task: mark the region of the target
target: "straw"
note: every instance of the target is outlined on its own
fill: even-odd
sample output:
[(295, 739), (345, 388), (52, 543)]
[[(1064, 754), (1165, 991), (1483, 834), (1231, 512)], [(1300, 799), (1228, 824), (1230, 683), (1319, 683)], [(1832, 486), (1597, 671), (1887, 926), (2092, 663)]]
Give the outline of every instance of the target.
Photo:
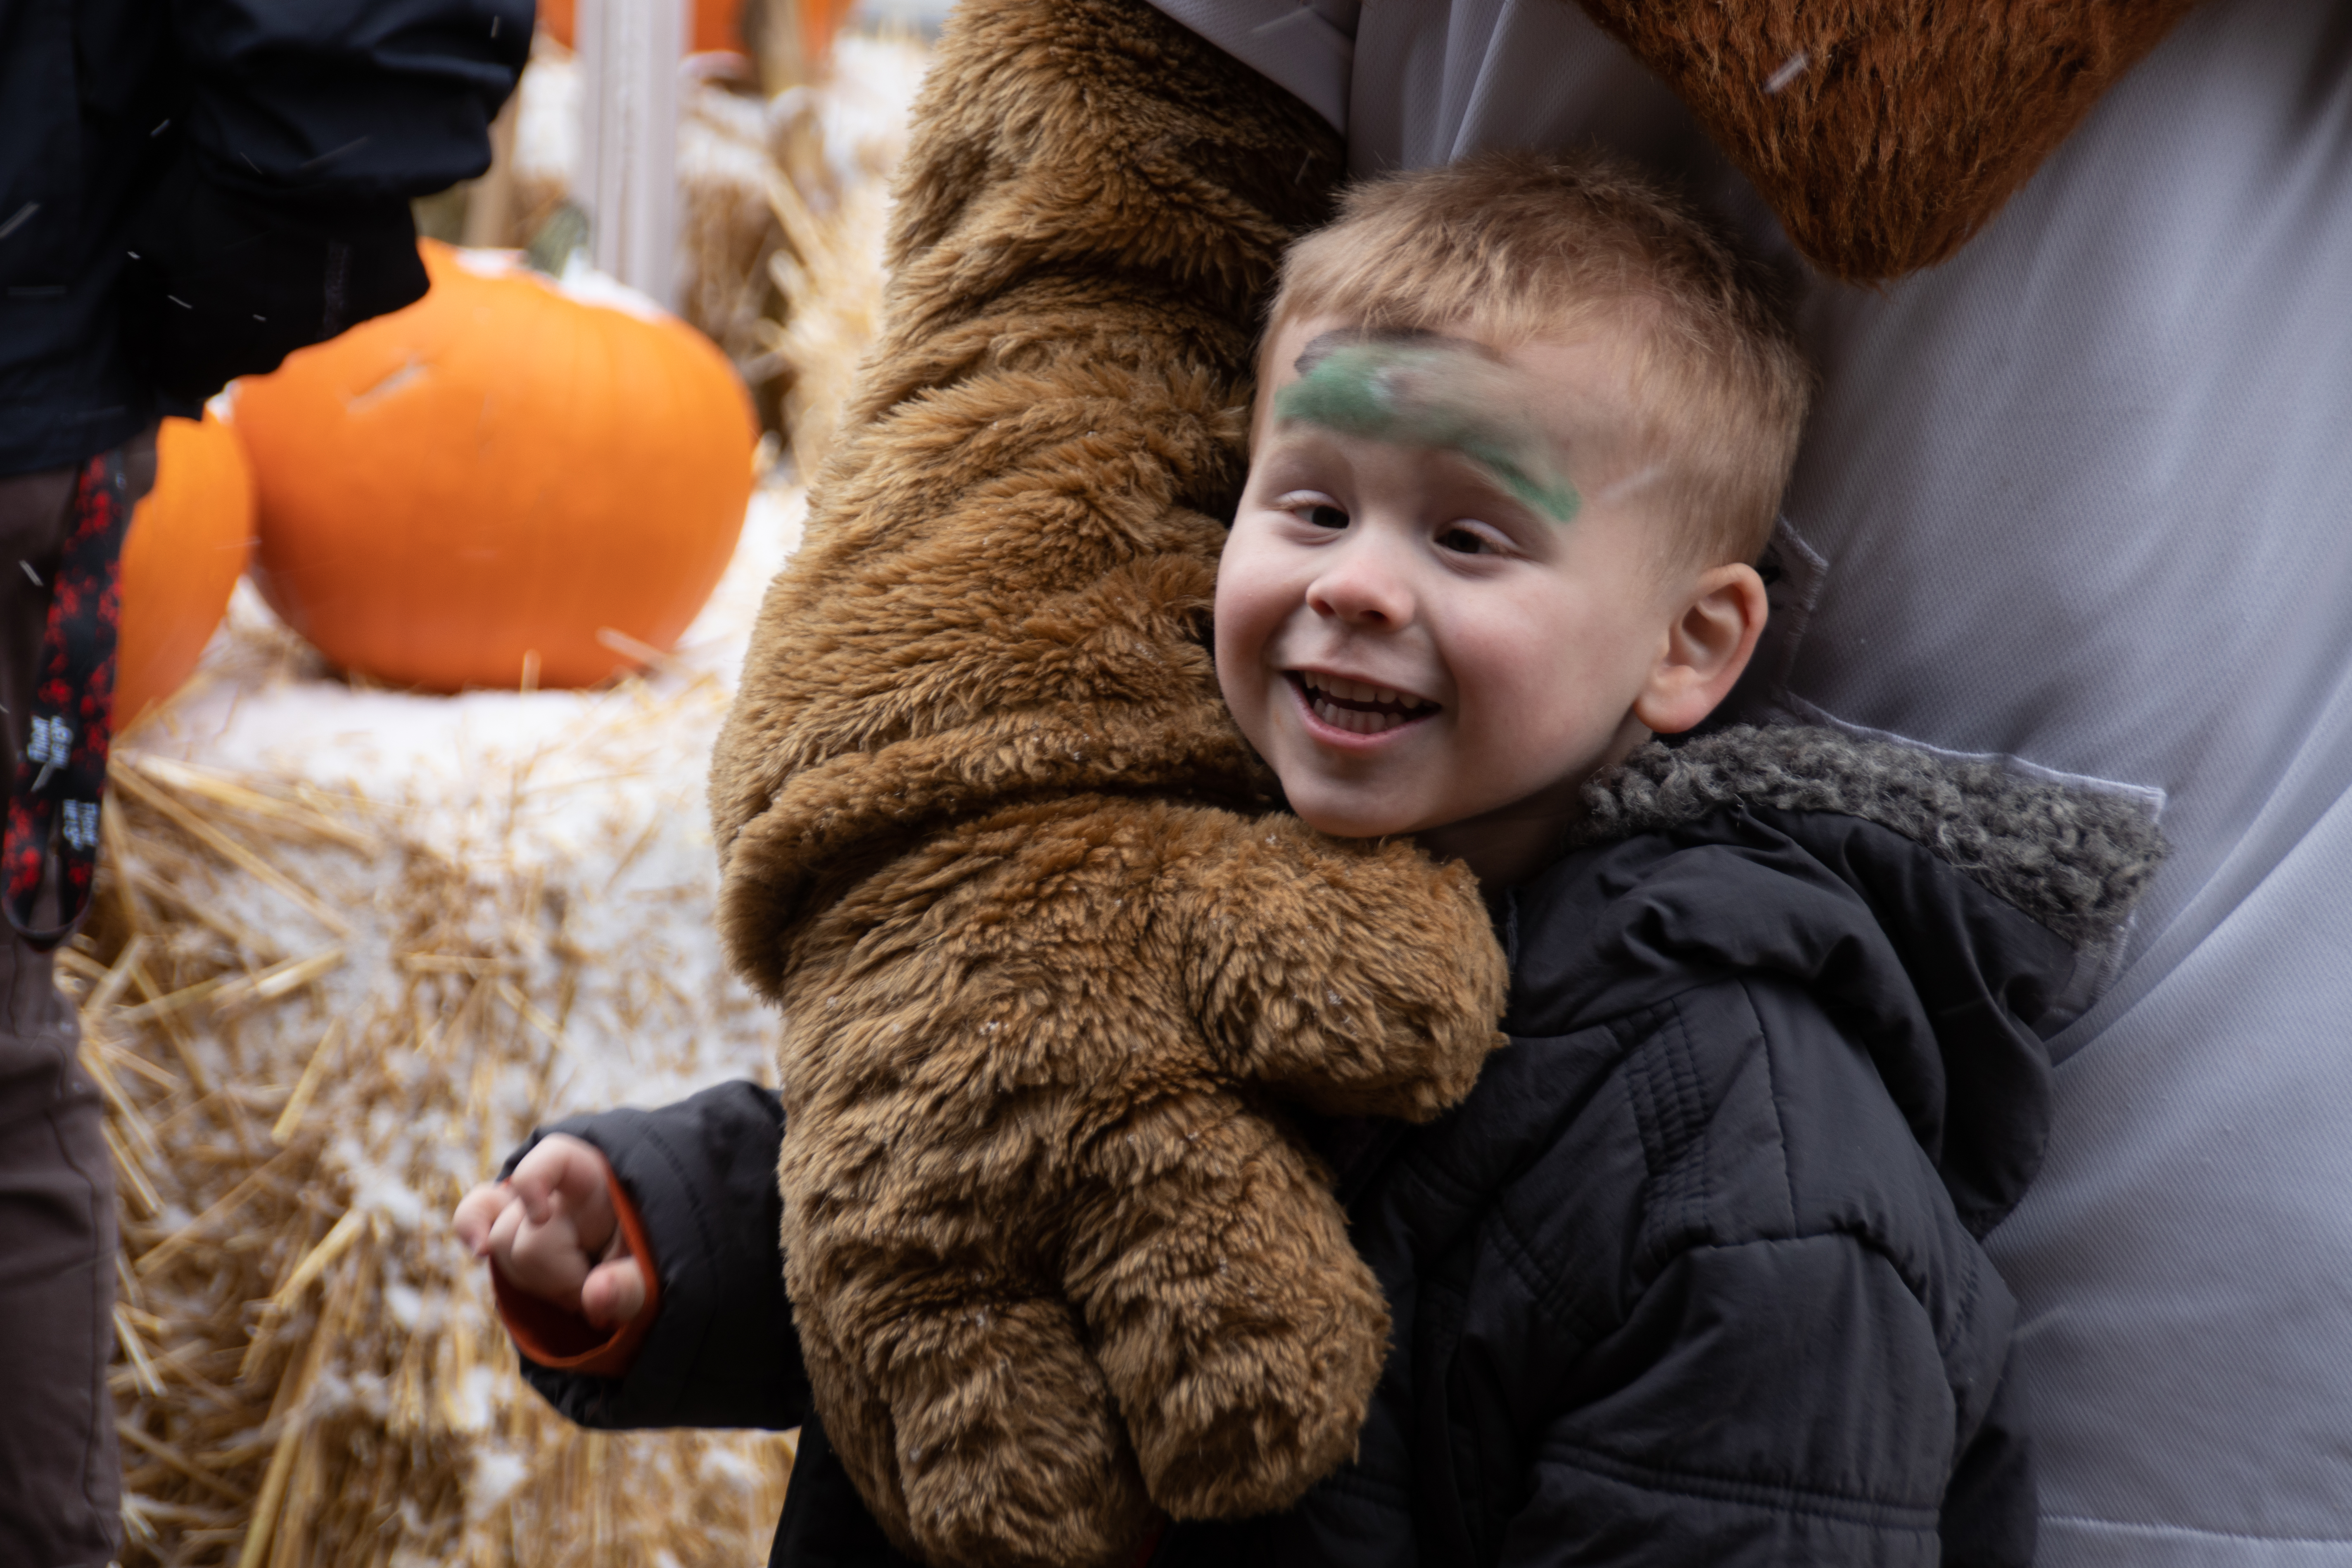
[[(646, 1434), (605, 1439), (572, 1429), (522, 1384), (488, 1299), (487, 1281), (446, 1225), (457, 1196), (543, 1108), (565, 1016), (582, 992), (622, 978), (630, 996), (671, 994), (546, 927), (578, 900), (614, 893), (609, 867), (645, 840), (634, 821), (572, 891), (553, 902), (545, 868), (518, 869), (496, 853), (452, 856), (356, 796), (320, 824), (327, 799), (266, 776), (199, 776), (139, 760), (124, 767), (143, 786), (121, 797), (110, 919), (69, 948), (59, 971), (82, 1006), (85, 1059), (102, 1093), (121, 1200), (124, 1287), (116, 1314), (128, 1567), (305, 1568), (425, 1561), (482, 1568), (593, 1562), (625, 1568), (757, 1562), (780, 1507), (791, 1451), (783, 1438), (752, 1434)], [(223, 934), (309, 917), (279, 883), (294, 877), (352, 913), (348, 942), (273, 963)], [(280, 804), (318, 827), (298, 871), (256, 875), (256, 824), (289, 821), (260, 803)], [(141, 890), (167, 876), (176, 899)]]

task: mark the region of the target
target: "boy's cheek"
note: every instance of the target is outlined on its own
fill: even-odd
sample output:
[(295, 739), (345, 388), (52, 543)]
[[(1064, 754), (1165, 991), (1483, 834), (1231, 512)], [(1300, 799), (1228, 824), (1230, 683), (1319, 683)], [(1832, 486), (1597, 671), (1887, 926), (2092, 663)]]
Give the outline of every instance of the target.
[(1227, 709), (1245, 739), (1263, 756), (1265, 751), (1264, 697), (1254, 675), (1255, 662), (1237, 651), (1229, 656), (1222, 642), (1222, 632), (1215, 661), (1220, 689)]
[(1245, 500), (1222, 552), (1214, 597), (1213, 650), (1221, 693), (1245, 738), (1269, 763), (1276, 760), (1269, 748), (1280, 721), (1273, 709), (1286, 699), (1274, 662), (1286, 629), (1302, 611), (1309, 578), (1294, 547), (1285, 543), (1276, 530), (1281, 516), (1252, 509)]
[(1235, 618), (1228, 604), (1223, 574), (1221, 571), (1217, 590), (1213, 601), (1210, 649), (1221, 692), (1229, 708), (1235, 708), (1235, 670), (1241, 658), (1234, 635)]
[(1253, 684), (1258, 679), (1255, 605), (1244, 584), (1249, 579), (1253, 545), (1239, 522), (1222, 557), (1213, 605), (1212, 650), (1221, 691), (1229, 709), (1239, 718), (1253, 707)]

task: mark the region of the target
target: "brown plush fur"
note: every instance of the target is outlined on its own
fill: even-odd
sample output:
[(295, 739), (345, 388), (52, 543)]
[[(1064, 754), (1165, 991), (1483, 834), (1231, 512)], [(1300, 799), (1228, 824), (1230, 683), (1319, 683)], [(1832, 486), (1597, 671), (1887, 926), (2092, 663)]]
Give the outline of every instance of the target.
[(1280, 1107), (1427, 1118), (1466, 1092), (1496, 1035), (1505, 973), (1472, 881), (1405, 847), (1340, 844), (1272, 812), (1271, 781), (1230, 724), (1202, 639), (1225, 510), (1238, 483), (1252, 327), (1283, 243), (1326, 213), (1339, 148), (1307, 110), (1136, 3), (968, 5), (951, 26), (923, 98), (895, 226), (888, 331), (814, 496), (806, 543), (771, 592), (711, 781), (726, 874), (720, 924), (739, 968), (783, 1005), (785, 1278), (822, 1418), (857, 1486), (892, 1538), (935, 1564), (1111, 1563), (1130, 1554), (1154, 1505), (1177, 1517), (1231, 1516), (1282, 1507), (1350, 1453), (1386, 1349), (1387, 1312), (1318, 1164), (1284, 1124)]
[[(2196, 0), (1582, 0), (1585, 9), (1673, 88), (1771, 205), (1800, 249), (1829, 275), (1855, 282), (1896, 277), (1947, 259), (1993, 217), (2117, 79), (2192, 8)], [(1804, 64), (1775, 92), (1777, 75), (1801, 54)]]
[[(924, 94), (894, 229), (888, 326), (814, 497), (806, 544), (770, 593), (710, 785), (726, 876), (720, 927), (739, 968), (784, 1008), (786, 1279), (823, 1417), (855, 1480), (893, 1539), (936, 1564), (1108, 1564), (1128, 1553), (1152, 1505), (1191, 1518), (1279, 1508), (1349, 1453), (1385, 1347), (1386, 1314), (1314, 1162), (1283, 1128), (1280, 1105), (1426, 1117), (1463, 1093), (1493, 1044), (1504, 973), (1471, 885), (1402, 847), (1335, 844), (1274, 813), (1271, 782), (1223, 713), (1202, 638), (1225, 512), (1240, 482), (1252, 330), (1283, 242), (1327, 215), (1342, 149), (1310, 110), (1137, 0), (967, 0)], [(1989, 218), (2188, 0), (1979, 0), (1966, 5), (1588, 1), (1589, 9), (1680, 90), (1820, 265), (1845, 279), (1889, 277), (1946, 258)], [(1764, 85), (1799, 50), (1810, 64), (1776, 94)]]

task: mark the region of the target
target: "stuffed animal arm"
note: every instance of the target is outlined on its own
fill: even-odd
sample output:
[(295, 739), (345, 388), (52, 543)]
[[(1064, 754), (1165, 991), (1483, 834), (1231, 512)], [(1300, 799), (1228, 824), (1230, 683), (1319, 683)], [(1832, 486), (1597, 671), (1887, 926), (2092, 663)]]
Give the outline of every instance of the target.
[(1015, 804), (940, 830), (811, 921), (782, 993), (790, 1024), (782, 1057), (785, 1279), (826, 1432), (878, 1519), (908, 1549), (936, 1563), (1109, 1563), (1129, 1554), (1153, 1508), (1180, 1518), (1229, 1517), (1281, 1508), (1349, 1455), (1386, 1352), (1387, 1313), (1318, 1161), (1289, 1127), (1283, 1102), (1426, 1117), (1464, 1094), (1495, 1044), (1504, 972), (1466, 871), (1434, 868), (1411, 846), (1322, 840), (1290, 818), (1160, 800), (1081, 795)]
[(1303, 105), (1136, 0), (966, 5), (941, 40), (895, 208), (886, 329), (813, 495), (804, 543), (769, 592), (711, 773), (724, 937), (736, 967), (780, 1005), (784, 1277), (821, 1419), (861, 1496), (898, 1546), (942, 1568), (1124, 1563), (1154, 1514), (1229, 1517), (1282, 1507), (1349, 1456), (1387, 1350), (1387, 1310), (1290, 1109), (1427, 1117), (1465, 1093), (1498, 1037), (1503, 962), (1470, 879), (1405, 846), (1338, 843), (1290, 819), (1221, 703), (1204, 640), (1223, 526), (1242, 479), (1253, 338), (1282, 244), (1325, 216), (1340, 163), (1338, 138)]

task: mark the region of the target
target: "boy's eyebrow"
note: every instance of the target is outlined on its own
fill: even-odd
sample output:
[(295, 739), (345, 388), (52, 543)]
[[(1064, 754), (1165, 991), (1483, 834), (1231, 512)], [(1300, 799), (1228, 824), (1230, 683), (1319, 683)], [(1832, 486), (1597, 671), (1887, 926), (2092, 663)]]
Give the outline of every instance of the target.
[(1402, 328), (1378, 331), (1357, 328), (1342, 328), (1327, 331), (1309, 340), (1294, 363), (1295, 374), (1305, 378), (1333, 352), (1341, 348), (1371, 343), (1465, 350), (1492, 359), (1497, 358), (1485, 344), (1425, 329)]
[(1360, 332), (1323, 333), (1300, 355), (1301, 375), (1275, 396), (1276, 420), (1308, 424), (1348, 436), (1456, 453), (1492, 474), (1519, 501), (1563, 524), (1577, 515), (1580, 499), (1564, 475), (1555, 444), (1524, 409), (1524, 394), (1502, 361), (1480, 345), (1423, 332), (1405, 339), (1371, 339)]

